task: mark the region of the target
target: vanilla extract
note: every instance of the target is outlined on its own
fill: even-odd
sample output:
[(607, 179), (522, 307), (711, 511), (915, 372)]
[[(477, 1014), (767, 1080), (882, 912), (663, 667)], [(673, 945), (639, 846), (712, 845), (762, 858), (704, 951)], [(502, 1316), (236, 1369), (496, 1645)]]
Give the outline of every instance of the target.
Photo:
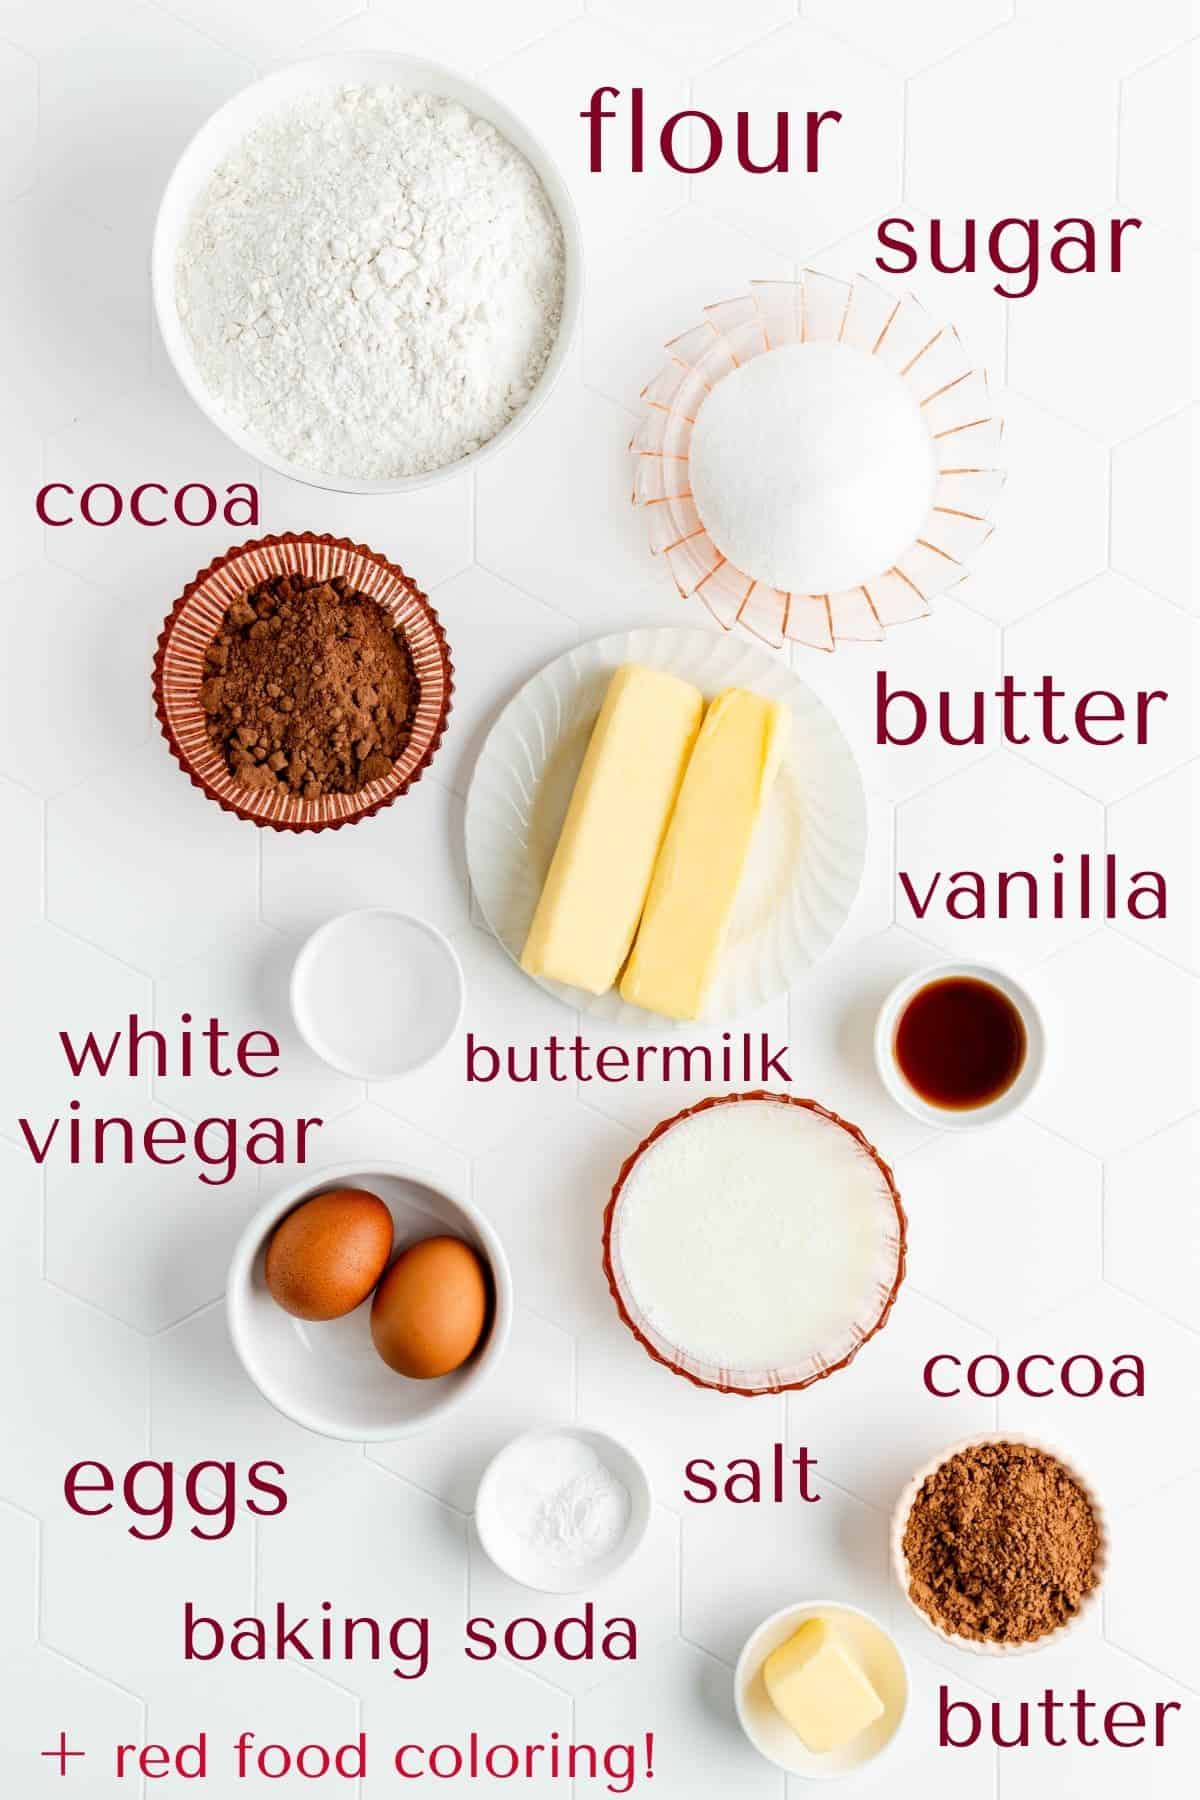
[(1167, 917), (1167, 883), (1161, 872), (1143, 869), (1126, 871), (1112, 851), (1097, 858), (1085, 852), (1069, 861), (1063, 852), (1054, 852), (1049, 870), (1015, 869), (986, 873), (974, 870), (937, 871), (927, 880), (901, 868), (897, 873), (899, 885), (914, 916), (921, 921), (932, 911), (943, 910), (953, 919), (1066, 918), (1116, 920), (1126, 916), (1142, 922)]

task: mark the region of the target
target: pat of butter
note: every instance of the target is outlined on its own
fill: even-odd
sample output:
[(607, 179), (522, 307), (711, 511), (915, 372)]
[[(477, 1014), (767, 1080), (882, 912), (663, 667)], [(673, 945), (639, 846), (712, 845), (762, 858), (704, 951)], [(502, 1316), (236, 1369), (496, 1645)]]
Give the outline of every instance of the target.
[(620, 987), (623, 999), (681, 1021), (700, 1017), (719, 962), (752, 836), (791, 733), (791, 713), (785, 705), (734, 687), (719, 694), (709, 706), (692, 754), (658, 863), (633, 953)]
[(704, 709), (700, 690), (675, 676), (628, 663), (614, 673), (597, 719), (521, 958), (525, 971), (602, 994), (613, 986), (628, 955), (644, 907), (655, 864)]
[(827, 1619), (815, 1618), (804, 1622), (792, 1636), (768, 1656), (763, 1667), (764, 1684), (777, 1711), (813, 1754), (827, 1753), (845, 1746), (884, 1714), (884, 1704), (864, 1672), (838, 1639)]

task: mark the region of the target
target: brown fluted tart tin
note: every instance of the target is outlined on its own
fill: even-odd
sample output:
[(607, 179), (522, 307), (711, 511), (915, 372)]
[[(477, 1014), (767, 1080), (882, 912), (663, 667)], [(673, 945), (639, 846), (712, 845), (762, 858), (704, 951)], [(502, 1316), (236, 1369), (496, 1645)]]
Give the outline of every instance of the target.
[[(445, 734), (452, 701), (453, 664), (443, 628), (426, 595), (400, 567), (372, 549), (345, 539), (305, 532), (266, 536), (231, 549), (196, 575), (170, 609), (158, 641), (153, 672), (154, 708), (172, 754), (194, 785), (225, 810), (262, 827), (295, 832), (337, 829), (376, 814), (407, 793), (430, 765)], [(207, 672), (204, 657), (232, 602), (265, 581), (282, 574), (300, 574), (310, 581), (326, 582), (338, 577), (385, 608), (405, 638), (419, 690), (410, 736), (389, 770), (354, 793), (327, 793), (308, 800), (281, 787), (250, 788), (237, 780), (209, 736), (200, 691)]]

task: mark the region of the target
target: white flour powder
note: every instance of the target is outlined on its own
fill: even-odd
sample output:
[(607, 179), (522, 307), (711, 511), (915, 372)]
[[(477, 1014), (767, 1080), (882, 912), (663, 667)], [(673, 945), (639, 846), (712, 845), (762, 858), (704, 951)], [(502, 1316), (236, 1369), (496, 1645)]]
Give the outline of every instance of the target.
[(538, 177), (524, 156), (494, 127), (454, 102), (385, 85), (309, 94), (264, 119), (219, 166), (195, 205), (177, 261), (177, 304), (205, 384), (232, 422), (260, 434), (282, 457), (319, 474), (383, 480), (430, 471), (457, 461), (493, 437), (524, 405), (552, 350), (561, 317), (565, 265), (561, 227)]

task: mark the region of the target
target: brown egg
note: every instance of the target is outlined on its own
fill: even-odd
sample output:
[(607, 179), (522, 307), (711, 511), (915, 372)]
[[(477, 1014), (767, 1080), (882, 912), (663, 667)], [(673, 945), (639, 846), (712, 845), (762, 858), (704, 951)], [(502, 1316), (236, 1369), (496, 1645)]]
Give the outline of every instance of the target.
[(376, 1196), (364, 1190), (342, 1188), (320, 1194), (296, 1207), (276, 1228), (267, 1247), (265, 1273), (267, 1287), (275, 1301), (288, 1313), (308, 1321), (330, 1320), (351, 1312), (368, 1297), (387, 1264), (393, 1245), (393, 1220), (388, 1207)]
[(488, 1280), (484, 1265), (475, 1250), (461, 1240), (445, 1235), (422, 1240), (403, 1251), (380, 1282), (371, 1309), (371, 1334), (377, 1352), (392, 1369), (410, 1378), (427, 1379), (449, 1374), (466, 1361), (478, 1345), (484, 1329), (488, 1305)]

